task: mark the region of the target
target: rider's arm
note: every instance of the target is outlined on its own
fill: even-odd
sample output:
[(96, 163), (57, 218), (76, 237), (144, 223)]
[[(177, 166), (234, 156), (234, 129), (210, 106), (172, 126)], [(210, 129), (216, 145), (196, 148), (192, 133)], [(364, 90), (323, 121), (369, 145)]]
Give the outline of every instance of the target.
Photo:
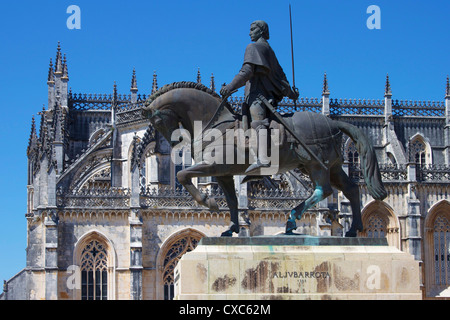
[(235, 90), (238, 89), (246, 84), (246, 82), (252, 78), (254, 74), (254, 65), (249, 63), (245, 63), (242, 67), (238, 74), (236, 75), (232, 81), (227, 87), (227, 88), (230, 92)]

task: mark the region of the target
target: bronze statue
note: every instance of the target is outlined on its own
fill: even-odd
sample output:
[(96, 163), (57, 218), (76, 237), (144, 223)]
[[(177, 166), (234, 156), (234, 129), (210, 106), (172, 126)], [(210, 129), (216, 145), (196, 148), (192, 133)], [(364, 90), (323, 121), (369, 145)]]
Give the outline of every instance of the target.
[[(269, 28), (266, 22), (259, 20), (252, 23), (250, 29), (250, 37), (252, 41), (246, 48), (242, 68), (234, 78), (231, 83), (223, 87), (220, 92), (222, 96), (227, 96), (232, 92), (245, 85), (245, 101), (241, 111), (244, 118), (244, 122), (247, 122), (248, 114), (250, 112), (251, 128), (256, 129), (256, 137), (267, 141), (267, 133), (269, 126), (269, 115), (266, 107), (259, 97), (261, 95), (271, 103), (275, 108), (279, 101), (286, 96), (295, 101), (300, 94), (291, 88), (284, 72), (267, 40), (269, 39)], [(244, 172), (249, 175), (256, 173), (262, 167), (270, 167), (269, 159), (263, 159), (264, 155), (268, 154), (268, 150), (255, 150), (251, 149), (255, 162)], [(270, 144), (264, 143), (255, 143), (261, 148), (266, 148)]]
[[(374, 199), (381, 200), (387, 196), (381, 177), (376, 156), (372, 145), (362, 131), (355, 126), (341, 121), (332, 120), (321, 114), (306, 112), (297, 112), (292, 115), (283, 116), (284, 121), (290, 124), (290, 129), (303, 139), (304, 143), (316, 157), (311, 157), (302, 145), (287, 132), (278, 147), (280, 156), (276, 169), (278, 174), (297, 168), (310, 177), (314, 188), (313, 194), (305, 201), (293, 208), (286, 224), (286, 233), (291, 234), (296, 228), (296, 220), (301, 218), (302, 214), (312, 206), (332, 194), (332, 186), (342, 191), (350, 202), (353, 216), (351, 228), (346, 234), (347, 237), (355, 237), (363, 229), (358, 185), (353, 182), (342, 169), (341, 141), (343, 133), (347, 134), (354, 142), (361, 159), (361, 167), (368, 190)], [(178, 140), (172, 141), (172, 134), (181, 126), (194, 138), (191, 142), (193, 150), (195, 148), (196, 136), (194, 130), (196, 121), (201, 121), (203, 131), (212, 126), (225, 136), (226, 129), (232, 129), (241, 124), (243, 116), (234, 113), (230, 107), (223, 108), (225, 102), (216, 93), (199, 83), (179, 82), (165, 86), (148, 98), (142, 112), (160, 133), (174, 146), (180, 142)], [(222, 233), (222, 236), (232, 236), (233, 232), (239, 233), (238, 206), (233, 176), (245, 174), (251, 162), (247, 157), (245, 163), (241, 164), (236, 161), (227, 162), (230, 157), (236, 159), (238, 152), (242, 152), (242, 146), (234, 145), (231, 149), (225, 140), (216, 139), (215, 159), (222, 160), (213, 162), (202, 161), (176, 174), (179, 181), (198, 203), (214, 210), (218, 210), (215, 200), (201, 193), (192, 183), (192, 178), (199, 177), (214, 176), (222, 189), (226, 198), (231, 217), (231, 223), (228, 230)], [(257, 104), (252, 101), (249, 93), (248, 98), (252, 105)], [(280, 95), (270, 97), (277, 99)]]

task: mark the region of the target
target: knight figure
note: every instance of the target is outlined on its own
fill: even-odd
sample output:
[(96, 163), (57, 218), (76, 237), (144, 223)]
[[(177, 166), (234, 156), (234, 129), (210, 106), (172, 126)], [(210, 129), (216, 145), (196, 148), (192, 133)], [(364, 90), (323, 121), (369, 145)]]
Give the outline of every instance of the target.
[[(223, 86), (220, 92), (223, 97), (245, 85), (245, 99), (242, 109), (243, 120), (250, 116), (250, 124), (251, 128), (255, 129), (257, 138), (267, 140), (267, 134), (269, 126), (269, 112), (259, 97), (260, 94), (264, 97), (276, 108), (277, 105), (285, 96), (294, 100), (298, 99), (299, 94), (296, 89), (291, 87), (282, 68), (279, 63), (275, 54), (268, 42), (269, 36), (269, 29), (266, 22), (259, 20), (252, 23), (250, 29), (250, 37), (252, 41), (247, 47), (245, 51), (244, 60), (241, 70), (228, 85)], [(268, 151), (268, 143), (257, 143), (259, 150), (251, 150), (255, 160), (247, 169), (245, 173), (249, 175), (258, 173), (261, 168), (270, 166), (269, 160), (264, 158)]]

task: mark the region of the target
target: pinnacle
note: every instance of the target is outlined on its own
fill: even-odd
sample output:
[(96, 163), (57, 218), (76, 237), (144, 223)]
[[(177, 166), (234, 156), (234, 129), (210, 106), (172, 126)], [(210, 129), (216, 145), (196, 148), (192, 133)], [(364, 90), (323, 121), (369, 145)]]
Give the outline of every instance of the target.
[(389, 76), (387, 73), (386, 77), (385, 92), (385, 96), (391, 96), (392, 94), (389, 78)]
[(447, 75), (446, 90), (446, 97), (450, 97), (450, 87), (449, 76)]
[(131, 89), (129, 90), (134, 91), (138, 91), (137, 85), (136, 72), (134, 67), (133, 70), (131, 84)]
[(210, 85), (210, 89), (213, 91), (215, 91), (215, 82), (214, 75), (212, 72), (211, 76)]
[(197, 83), (201, 83), (201, 77), (200, 68), (198, 68), (197, 77)]
[(157, 75), (155, 70), (154, 72), (153, 77), (152, 89), (151, 94), (153, 94), (157, 91), (158, 91)]
[(323, 86), (323, 90), (322, 94), (329, 94), (329, 89), (327, 77), (326, 71), (324, 74)]

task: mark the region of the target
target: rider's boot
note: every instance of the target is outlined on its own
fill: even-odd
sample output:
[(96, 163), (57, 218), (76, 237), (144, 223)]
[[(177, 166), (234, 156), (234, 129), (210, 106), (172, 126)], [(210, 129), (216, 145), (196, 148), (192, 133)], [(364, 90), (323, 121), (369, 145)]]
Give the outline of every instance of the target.
[(268, 120), (266, 119), (261, 121), (253, 121), (251, 125), (256, 131), (256, 139), (250, 147), (249, 151), (255, 162), (247, 168), (245, 172), (247, 175), (251, 175), (260, 174), (260, 168), (267, 168), (271, 166), (270, 161), (268, 158), (268, 150), (269, 152), (268, 144), (270, 143), (268, 140)]

